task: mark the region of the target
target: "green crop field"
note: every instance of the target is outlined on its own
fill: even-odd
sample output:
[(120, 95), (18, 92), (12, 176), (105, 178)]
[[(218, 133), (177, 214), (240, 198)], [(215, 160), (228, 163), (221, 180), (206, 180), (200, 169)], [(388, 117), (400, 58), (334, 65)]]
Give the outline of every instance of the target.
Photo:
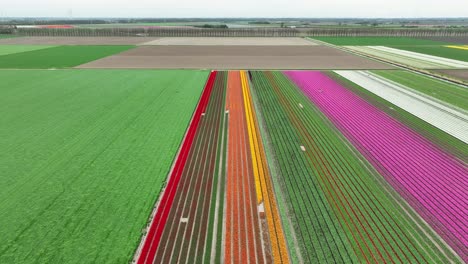
[(208, 71), (96, 70), (0, 70), (0, 150), (0, 184), (2, 188), (0, 195), (0, 263), (129, 263), (140, 240), (142, 232), (164, 182), (202, 90), (207, 77)]
[(135, 46), (59, 46), (57, 47), (44, 49), (19, 53), (0, 56), (0, 68), (32, 69), (61, 68), (67, 68), (72, 67), (108, 56), (119, 53), (134, 47)]
[(468, 51), (459, 49), (450, 48), (442, 46), (397, 46), (393, 48), (395, 48), (420, 53), (436, 56), (441, 57), (468, 62)]
[(395, 71), (372, 71), (381, 76), (404, 85), (435, 98), (466, 110), (468, 110), (468, 91), (462, 87), (422, 75), (406, 71), (397, 70)]
[(0, 45), (0, 56), (12, 54), (25, 52), (51, 48), (56, 46), (36, 45)]
[(18, 36), (6, 34), (0, 34), (0, 39), (5, 38), (11, 38), (16, 37)]
[(406, 37), (312, 37), (315, 39), (326, 42), (336, 45), (343, 46), (398, 46), (402, 45), (406, 46), (415, 45), (448, 45), (452, 44), (443, 42), (421, 39)]
[(5, 38), (13, 38), (17, 36), (11, 35), (4, 35), (0, 34), (0, 39)]

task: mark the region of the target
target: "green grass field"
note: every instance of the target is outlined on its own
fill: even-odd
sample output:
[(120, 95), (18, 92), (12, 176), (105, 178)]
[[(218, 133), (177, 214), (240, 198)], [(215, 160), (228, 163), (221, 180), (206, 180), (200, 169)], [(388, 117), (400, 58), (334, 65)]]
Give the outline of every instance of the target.
[(135, 46), (59, 46), (57, 47), (44, 49), (19, 53), (6, 55), (0, 57), (0, 68), (29, 69), (65, 68), (73, 67), (85, 63), (125, 51), (134, 47)]
[(18, 36), (7, 34), (0, 34), (0, 39), (5, 38), (11, 38), (16, 37)]
[(140, 240), (143, 229), (165, 180), (208, 75), (208, 71), (96, 70), (0, 70), (0, 150), (0, 184), (2, 188), (0, 195), (0, 263), (129, 263)]
[(393, 48), (395, 48), (415, 52), (431, 55), (446, 58), (463, 61), (468, 62), (468, 51), (459, 49), (450, 48), (443, 46), (397, 46)]
[(381, 76), (396, 82), (445, 102), (466, 110), (468, 110), (468, 90), (457, 85), (438, 80), (426, 76), (406, 71), (396, 70), (394, 71), (371, 71)]
[(36, 45), (0, 45), (0, 56), (19, 53), (25, 52), (51, 48), (56, 46)]
[(315, 39), (336, 45), (343, 46), (398, 46), (421, 45), (449, 45), (452, 43), (448, 43), (436, 41), (421, 39), (406, 37), (312, 37)]

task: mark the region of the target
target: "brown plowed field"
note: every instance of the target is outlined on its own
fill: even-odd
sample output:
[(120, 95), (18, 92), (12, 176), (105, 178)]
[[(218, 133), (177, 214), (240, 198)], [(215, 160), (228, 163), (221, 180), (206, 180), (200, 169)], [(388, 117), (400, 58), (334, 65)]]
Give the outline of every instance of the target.
[(453, 70), (439, 70), (435, 71), (441, 74), (446, 75), (450, 77), (454, 77), (458, 79), (465, 80), (463, 81), (468, 81), (468, 70), (464, 70), (466, 69), (460, 70), (457, 69)]
[(136, 45), (155, 40), (158, 38), (150, 37), (19, 37), (17, 38), (12, 38), (0, 39), (0, 45)]
[(78, 66), (78, 68), (145, 68), (198, 69), (202, 68), (229, 69), (351, 69), (392, 69), (393, 67), (385, 64), (367, 59), (326, 46), (213, 46), (185, 46), (140, 46), (122, 53)]
[(236, 45), (245, 46), (290, 46), (313, 45), (319, 45), (311, 40), (295, 37), (164, 37), (156, 40), (145, 43), (142, 45), (171, 45), (214, 46), (238, 46)]

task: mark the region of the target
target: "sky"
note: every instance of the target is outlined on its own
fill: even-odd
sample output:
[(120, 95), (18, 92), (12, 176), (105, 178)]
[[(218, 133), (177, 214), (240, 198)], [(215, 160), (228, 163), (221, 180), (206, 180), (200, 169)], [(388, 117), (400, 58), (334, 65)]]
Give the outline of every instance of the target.
[(72, 17), (76, 18), (83, 17), (152, 17), (156, 18), (187, 17), (281, 17), (330, 18), (342, 17), (351, 18), (378, 18), (431, 17), (468, 17), (468, 0), (163, 0), (33, 0), (0, 0), (0, 17)]

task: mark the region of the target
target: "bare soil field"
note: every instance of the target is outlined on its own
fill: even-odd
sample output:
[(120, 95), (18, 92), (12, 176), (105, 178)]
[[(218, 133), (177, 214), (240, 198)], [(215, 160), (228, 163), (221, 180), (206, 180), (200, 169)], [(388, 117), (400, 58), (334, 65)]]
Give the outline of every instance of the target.
[(450, 37), (419, 37), (423, 39), (428, 39), (430, 40), (447, 42), (451, 43), (462, 44), (468, 44), (468, 36), (454, 36)]
[(437, 72), (448, 76), (455, 77), (455, 78), (463, 80), (468, 81), (468, 70), (465, 69), (461, 70), (456, 69), (454, 70), (437, 70)]
[(160, 38), (156, 40), (150, 41), (141, 45), (177, 45), (200, 46), (298, 46), (319, 45), (312, 40), (308, 40), (303, 38), (295, 38), (293, 37), (289, 38), (285, 37), (282, 38), (270, 37), (205, 37), (169, 37), (165, 38)]
[(0, 44), (3, 45), (68, 45), (136, 45), (144, 43), (149, 41), (153, 41), (158, 38), (150, 37), (19, 37), (15, 38), (10, 38), (0, 39)]
[(78, 66), (78, 68), (142, 68), (195, 69), (199, 68), (212, 69), (393, 69), (392, 66), (357, 56), (326, 46), (314, 46), (309, 46), (143, 46), (112, 56)]

